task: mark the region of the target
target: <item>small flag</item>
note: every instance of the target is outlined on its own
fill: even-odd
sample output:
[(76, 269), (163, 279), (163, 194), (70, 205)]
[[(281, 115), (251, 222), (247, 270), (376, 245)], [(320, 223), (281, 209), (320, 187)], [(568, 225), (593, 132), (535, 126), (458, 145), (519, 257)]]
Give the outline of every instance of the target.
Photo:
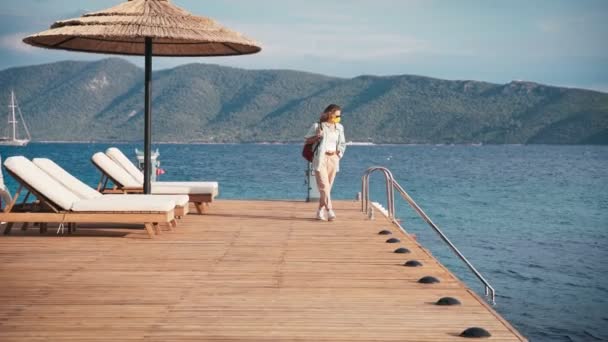
[(156, 171), (156, 175), (159, 176), (165, 174), (165, 170), (160, 168), (157, 168)]

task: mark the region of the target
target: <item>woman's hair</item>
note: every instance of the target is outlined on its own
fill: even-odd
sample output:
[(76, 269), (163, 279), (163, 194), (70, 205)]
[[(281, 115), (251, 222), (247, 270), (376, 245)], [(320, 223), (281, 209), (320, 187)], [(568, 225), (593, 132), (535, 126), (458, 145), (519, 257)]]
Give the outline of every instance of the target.
[(339, 105), (333, 104), (329, 104), (331, 105), (328, 105), (320, 116), (320, 119), (319, 117), (320, 122), (326, 122), (329, 120), (330, 116), (334, 114), (337, 111), (341, 111), (341, 107)]

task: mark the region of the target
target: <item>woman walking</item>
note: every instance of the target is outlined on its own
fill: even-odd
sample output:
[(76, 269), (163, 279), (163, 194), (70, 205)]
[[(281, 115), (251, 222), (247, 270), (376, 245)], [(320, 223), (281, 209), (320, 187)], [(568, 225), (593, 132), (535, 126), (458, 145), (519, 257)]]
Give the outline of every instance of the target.
[(335, 104), (330, 104), (321, 115), (318, 123), (314, 123), (306, 135), (306, 143), (316, 143), (317, 145), (312, 164), (316, 180), (320, 195), (319, 206), (316, 217), (320, 220), (334, 220), (336, 216), (331, 203), (331, 189), (337, 172), (339, 172), (339, 163), (344, 154), (346, 147), (344, 128), (340, 123), (341, 117), (341, 107)]

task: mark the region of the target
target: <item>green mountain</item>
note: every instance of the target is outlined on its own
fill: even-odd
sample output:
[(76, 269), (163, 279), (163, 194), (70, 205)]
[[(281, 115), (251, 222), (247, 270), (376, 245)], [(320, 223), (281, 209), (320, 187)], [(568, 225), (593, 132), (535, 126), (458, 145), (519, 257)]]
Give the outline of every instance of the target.
[[(472, 81), (451, 81), (408, 75), (379, 77), (367, 76), (345, 79), (287, 70), (247, 70), (203, 64), (191, 64), (156, 72), (153, 76), (153, 140), (168, 142), (229, 142), (302, 141), (302, 136), (328, 103), (337, 103), (343, 107), (343, 118), (348, 140), (382, 143), (489, 143), (608, 144), (608, 94), (594, 91), (554, 87), (528, 82), (516, 81), (503, 85)], [(114, 58), (91, 62), (65, 62), (0, 70), (0, 107), (7, 108), (10, 90), (15, 89), (22, 110), (35, 140), (104, 141), (112, 140), (131, 141), (143, 139), (143, 70), (121, 59)], [(1, 120), (0, 135), (6, 127), (6, 120)]]

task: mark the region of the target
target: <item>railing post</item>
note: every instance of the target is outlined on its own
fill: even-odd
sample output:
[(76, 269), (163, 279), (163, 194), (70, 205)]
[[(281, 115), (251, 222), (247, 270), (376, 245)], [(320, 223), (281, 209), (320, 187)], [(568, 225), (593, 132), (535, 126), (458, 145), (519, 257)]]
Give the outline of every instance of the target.
[(395, 184), (394, 178), (392, 174), (393, 173), (389, 170), (385, 168), (384, 170), (386, 174), (387, 182), (387, 183), (390, 188), (390, 193), (386, 197), (390, 198), (389, 209), (388, 209), (391, 214), (391, 219), (396, 219), (394, 200), (394, 182)]
[(365, 177), (366, 179), (366, 174), (364, 174), (362, 178), (361, 201), (361, 210), (362, 212), (366, 212), (365, 202), (366, 196), (366, 184)]
[(386, 167), (374, 166), (376, 167), (371, 167), (366, 170), (362, 178), (362, 211), (367, 213), (370, 201), (369, 198), (369, 178), (371, 174), (375, 171), (381, 171), (384, 175), (386, 183), (387, 201), (387, 210), (388, 210), (390, 219), (395, 219), (394, 192), (394, 185), (393, 187), (394, 179), (392, 174)]

